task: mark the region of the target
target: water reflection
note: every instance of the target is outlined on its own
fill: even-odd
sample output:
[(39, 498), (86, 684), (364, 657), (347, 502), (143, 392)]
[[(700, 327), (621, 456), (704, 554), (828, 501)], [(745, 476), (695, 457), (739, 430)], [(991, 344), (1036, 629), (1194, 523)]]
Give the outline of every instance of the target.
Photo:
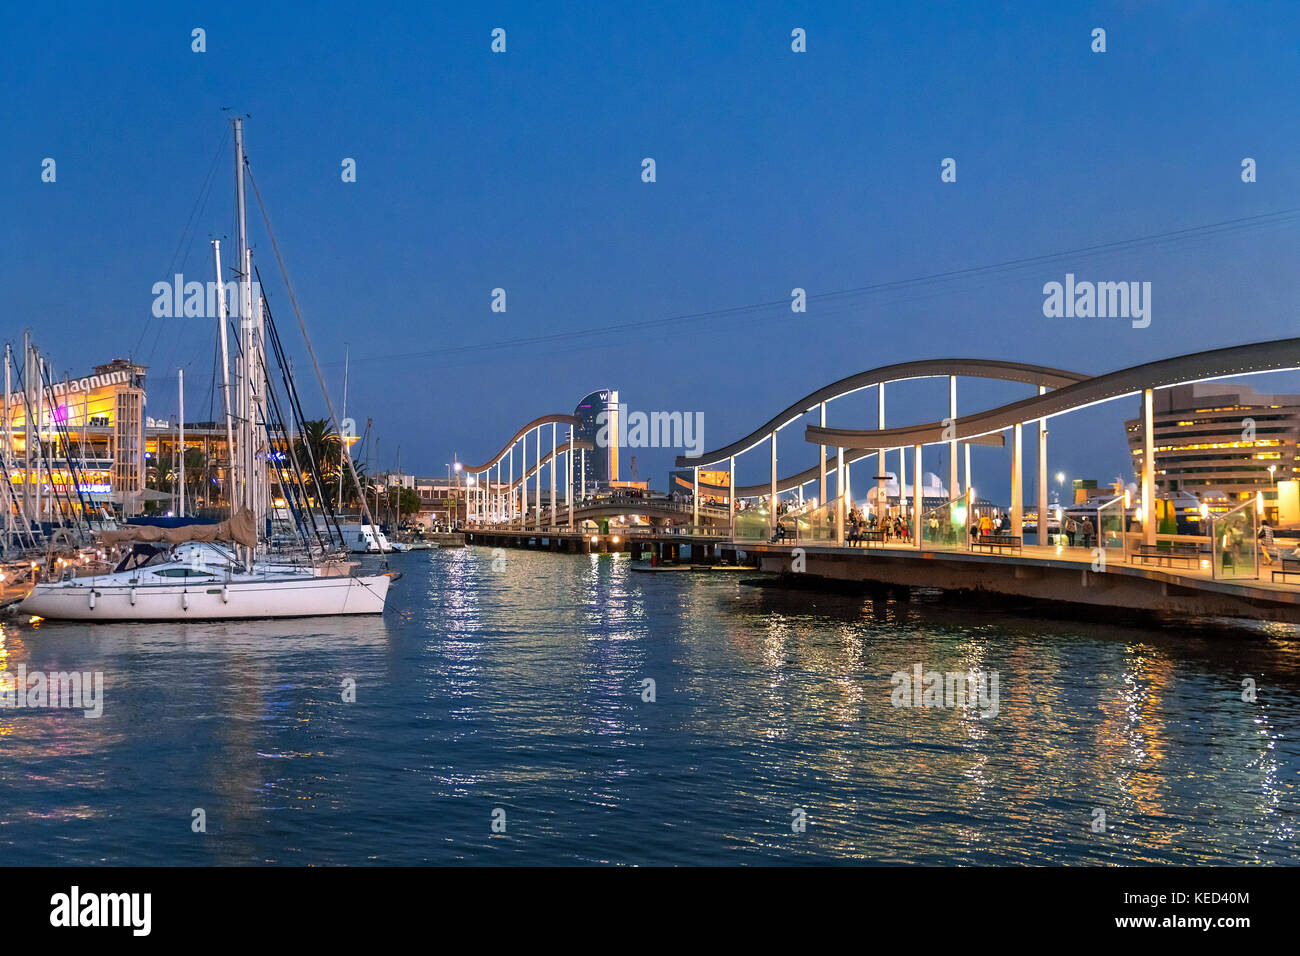
[[(17, 861), (40, 846), (47, 862), (194, 863), (531, 862), (725, 863), (818, 860), (941, 863), (1294, 862), (1300, 680), (1295, 631), (1268, 627), (1227, 633), (1207, 627), (1145, 630), (1000, 615), (932, 601), (784, 592), (743, 586), (734, 574), (638, 574), (624, 555), (564, 555), (468, 548), (409, 553), (392, 559), (404, 572), (385, 618), (140, 626), (0, 625), (0, 669), (99, 670), (105, 674), (105, 716), (29, 711), (0, 713), (0, 862)], [(890, 675), (918, 663), (928, 671), (999, 674), (998, 710), (894, 707)], [(493, 838), (488, 825), (494, 807), (508, 812), (508, 834)], [(191, 832), (193, 809), (206, 810), (208, 834)], [(1241, 699), (1246, 676), (1260, 688), (1256, 703)], [(795, 810), (808, 814), (805, 833), (790, 828)], [(1109, 829), (1093, 833), (1094, 810), (1104, 810)], [(642, 699), (644, 679), (654, 680), (655, 701)], [(355, 703), (344, 700), (345, 680), (355, 682)]]

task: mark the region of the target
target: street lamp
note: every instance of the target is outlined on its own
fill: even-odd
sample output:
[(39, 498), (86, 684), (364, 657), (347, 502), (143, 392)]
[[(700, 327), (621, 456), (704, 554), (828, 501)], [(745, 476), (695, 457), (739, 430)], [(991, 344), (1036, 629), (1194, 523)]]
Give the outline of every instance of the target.
[(451, 490), (452, 492), (452, 504), (448, 519), (449, 530), (455, 529), (456, 524), (456, 520), (459, 516), (459, 480), (462, 469), (462, 465), (457, 459), (454, 463), (455, 475)]

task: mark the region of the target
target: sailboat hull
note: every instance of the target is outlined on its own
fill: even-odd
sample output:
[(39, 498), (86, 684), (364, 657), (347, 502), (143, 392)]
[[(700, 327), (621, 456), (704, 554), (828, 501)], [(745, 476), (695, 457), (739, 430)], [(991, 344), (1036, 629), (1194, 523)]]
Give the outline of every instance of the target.
[(95, 584), (91, 578), (36, 585), (18, 607), (19, 612), (51, 620), (110, 621), (218, 620), (376, 614), (383, 612), (391, 577), (386, 574), (364, 576), (306, 577), (245, 581), (180, 584)]

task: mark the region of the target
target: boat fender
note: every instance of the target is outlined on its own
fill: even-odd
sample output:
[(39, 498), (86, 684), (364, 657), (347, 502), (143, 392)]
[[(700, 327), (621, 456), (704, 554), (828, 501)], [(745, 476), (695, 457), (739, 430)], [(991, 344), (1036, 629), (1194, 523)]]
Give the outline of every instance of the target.
[(223, 601), (223, 603), (228, 603), (229, 599), (229, 595), (228, 586), (223, 585), (221, 590)]
[(92, 588), (89, 593), (89, 608), (93, 610), (96, 605), (96, 591)]
[(136, 602), (136, 590), (133, 586), (129, 592), (129, 597), (131, 606), (135, 606)]
[(189, 604), (188, 595), (188, 591), (183, 591), (182, 596), (182, 606), (184, 610), (188, 610)]

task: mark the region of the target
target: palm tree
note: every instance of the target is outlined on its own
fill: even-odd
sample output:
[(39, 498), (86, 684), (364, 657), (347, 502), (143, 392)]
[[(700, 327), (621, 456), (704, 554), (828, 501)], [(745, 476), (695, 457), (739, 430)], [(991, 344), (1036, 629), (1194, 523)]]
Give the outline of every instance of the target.
[[(339, 435), (331, 429), (326, 419), (304, 421), (303, 427), (294, 444), (294, 450), (307, 483), (308, 494), (314, 498), (318, 496), (315, 484), (309, 473), (314, 465), (320, 477), (320, 492), (331, 505), (339, 507), (338, 495), (341, 471), (347, 471), (342, 459), (343, 445)], [(342, 474), (343, 499), (346, 504), (356, 500), (356, 492), (350, 474)], [(354, 467), (360, 477), (364, 469), (355, 462)]]

